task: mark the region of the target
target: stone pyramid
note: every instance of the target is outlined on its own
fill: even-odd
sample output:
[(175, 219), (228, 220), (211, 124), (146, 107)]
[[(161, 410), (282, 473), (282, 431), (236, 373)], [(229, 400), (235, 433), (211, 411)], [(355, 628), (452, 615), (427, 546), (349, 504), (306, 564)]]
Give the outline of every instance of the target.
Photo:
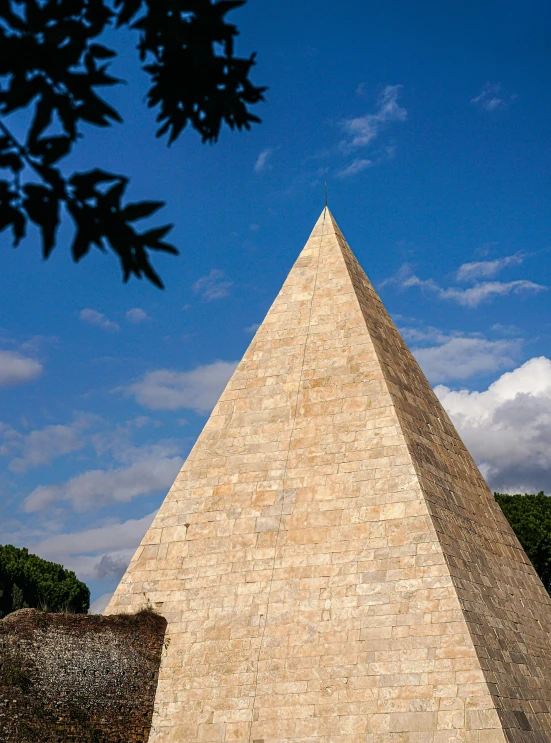
[(169, 622), (150, 741), (160, 743), (551, 743), (551, 601), (467, 450), (326, 208), (203, 430), (110, 602), (107, 613), (135, 611), (150, 602)]

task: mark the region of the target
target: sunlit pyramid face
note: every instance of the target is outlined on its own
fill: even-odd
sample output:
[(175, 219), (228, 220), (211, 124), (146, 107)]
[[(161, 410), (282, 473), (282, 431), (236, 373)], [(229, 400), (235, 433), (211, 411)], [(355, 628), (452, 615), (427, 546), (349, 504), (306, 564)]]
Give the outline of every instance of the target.
[(267, 315), (233, 375), (117, 589), (107, 612), (136, 611), (148, 602), (170, 621), (150, 739), (153, 743), (215, 741), (279, 743), (543, 743), (551, 740), (551, 602), (449, 419), (340, 232), (326, 207)]

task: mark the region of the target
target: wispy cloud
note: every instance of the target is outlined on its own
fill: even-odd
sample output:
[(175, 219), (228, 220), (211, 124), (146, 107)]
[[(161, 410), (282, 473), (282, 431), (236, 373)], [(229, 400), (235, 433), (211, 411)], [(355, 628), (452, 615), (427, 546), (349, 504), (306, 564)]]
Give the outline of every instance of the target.
[(461, 265), (456, 274), (457, 281), (464, 282), (474, 281), (480, 279), (494, 278), (502, 269), (511, 266), (521, 265), (524, 260), (524, 255), (520, 253), (488, 261), (469, 262)]
[(254, 171), (257, 173), (263, 172), (271, 167), (269, 160), (270, 161), (275, 151), (275, 148), (266, 148), (260, 152), (254, 166)]
[(3, 445), (0, 449), (0, 453), (6, 456), (15, 455), (8, 465), (11, 472), (22, 473), (30, 469), (50, 464), (54, 459), (84, 448), (86, 444), (82, 437), (83, 432), (91, 422), (93, 416), (79, 415), (73, 423), (64, 425), (51, 425), (41, 429), (36, 429), (25, 435), (20, 434), (12, 429), (4, 439)]
[(132, 308), (126, 312), (126, 319), (130, 322), (136, 324), (142, 323), (150, 320), (151, 319), (147, 313), (143, 309), (135, 307), (137, 308)]
[(439, 383), (450, 380), (464, 380), (478, 375), (491, 373), (512, 366), (518, 357), (522, 343), (518, 340), (489, 340), (485, 338), (469, 337), (450, 337), (439, 345), (430, 347), (413, 349), (414, 354), (427, 377), (433, 383)]
[(228, 295), (230, 290), (234, 283), (226, 277), (224, 272), (213, 268), (207, 276), (202, 277), (195, 282), (192, 287), (193, 292), (198, 294), (206, 301), (211, 301), (223, 298)]
[(167, 410), (190, 409), (200, 413), (209, 412), (214, 406), (236, 367), (238, 362), (217, 361), (211, 364), (197, 367), (191, 371), (181, 372), (164, 369), (153, 371), (147, 374), (139, 381), (129, 386), (126, 391), (135, 397), (138, 403), (151, 410)]
[(378, 100), (377, 108), (374, 113), (369, 113), (363, 116), (344, 120), (341, 125), (346, 137), (341, 143), (341, 147), (344, 152), (350, 152), (355, 149), (369, 145), (379, 134), (383, 127), (392, 122), (406, 121), (407, 115), (407, 110), (398, 104), (398, 99), (402, 85), (389, 85), (384, 88)]
[(85, 308), (79, 313), (79, 317), (82, 321), (107, 331), (116, 332), (120, 330), (120, 326), (116, 322), (112, 321), (104, 314), (90, 308)]
[(487, 82), (481, 93), (475, 97), (471, 99), (470, 103), (478, 106), (486, 111), (491, 112), (501, 109), (506, 108), (513, 97), (511, 96), (504, 96), (502, 89), (502, 85), (499, 83), (493, 83)]
[(473, 308), (484, 302), (500, 296), (530, 294), (546, 290), (548, 288), (528, 280), (514, 280), (516, 281), (504, 282), (495, 281), (491, 282), (483, 282), (467, 289), (460, 289), (452, 287), (445, 289), (438, 288), (438, 293), (441, 298), (455, 301), (459, 304), (466, 307)]
[(394, 276), (382, 282), (381, 286), (392, 284), (405, 288), (417, 287), (428, 291), (438, 298), (453, 301), (462, 306), (470, 308), (478, 307), (481, 303), (503, 296), (536, 293), (547, 290), (547, 287), (528, 280), (516, 280), (508, 282), (492, 281), (480, 282), (469, 288), (449, 287), (442, 287), (432, 279), (421, 279), (413, 271), (410, 265), (405, 263)]
[(43, 365), (35, 359), (24, 355), (16, 351), (6, 350), (0, 350), (0, 387), (4, 387), (13, 386), (30, 382), (38, 378), (43, 372)]
[(252, 334), (256, 333), (256, 332), (260, 326), (260, 323), (254, 323), (245, 328), (245, 332)]
[(183, 462), (182, 458), (176, 454), (174, 446), (166, 451), (144, 456), (128, 466), (103, 470), (99, 469), (89, 470), (61, 484), (37, 486), (25, 499), (23, 506), (26, 513), (42, 511), (57, 503), (67, 503), (76, 512), (92, 511), (110, 505), (130, 502), (132, 499), (168, 489), (172, 483)]
[(366, 159), (355, 159), (346, 167), (337, 173), (337, 177), (342, 178), (346, 178), (357, 174), (368, 168), (373, 164), (372, 160)]

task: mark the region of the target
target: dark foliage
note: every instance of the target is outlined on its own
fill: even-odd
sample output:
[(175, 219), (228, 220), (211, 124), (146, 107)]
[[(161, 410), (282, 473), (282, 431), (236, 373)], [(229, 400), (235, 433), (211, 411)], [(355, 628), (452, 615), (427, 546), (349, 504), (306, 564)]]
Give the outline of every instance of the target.
[(90, 599), (90, 592), (87, 586), (76, 578), (74, 572), (66, 570), (62, 566), (42, 559), (35, 555), (29, 553), (27, 549), (20, 549), (10, 545), (0, 546), (0, 618), (21, 608), (41, 608), (55, 612), (88, 613)]
[[(76, 262), (85, 256), (93, 245), (103, 250), (110, 247), (120, 258), (125, 282), (132, 275), (147, 278), (161, 288), (163, 284), (149, 261), (149, 251), (179, 252), (164, 240), (172, 224), (139, 233), (133, 223), (156, 212), (165, 202), (121, 203), (128, 178), (99, 169), (65, 176), (58, 165), (82, 136), (83, 123), (104, 127), (121, 121), (119, 113), (98, 95), (98, 88), (121, 83), (108, 73), (109, 60), (117, 53), (97, 41), (108, 27), (129, 26), (137, 32), (139, 60), (151, 81), (146, 104), (157, 109), (158, 137), (166, 134), (170, 145), (188, 124), (199, 132), (203, 142), (216, 142), (223, 122), (233, 129), (249, 129), (252, 122), (260, 121), (247, 108), (263, 99), (264, 88), (254, 86), (248, 78), (255, 59), (234, 57), (234, 40), (238, 29), (225, 21), (226, 14), (247, 0), (0, 0), (0, 135), (0, 167), (12, 174), (9, 180), (0, 180), (0, 230), (11, 229), (14, 247), (25, 237), (29, 220), (41, 231), (44, 259), (53, 251), (62, 208), (70, 214), (76, 228), (71, 253)], [(6, 125), (6, 116), (20, 109), (32, 109), (32, 119), (24, 142), (18, 142)], [(29, 182), (30, 176), (39, 178), (39, 183)]]
[(551, 498), (541, 492), (537, 494), (522, 494), (510, 495), (494, 493), (495, 498), (518, 538), (547, 590), (551, 595)]

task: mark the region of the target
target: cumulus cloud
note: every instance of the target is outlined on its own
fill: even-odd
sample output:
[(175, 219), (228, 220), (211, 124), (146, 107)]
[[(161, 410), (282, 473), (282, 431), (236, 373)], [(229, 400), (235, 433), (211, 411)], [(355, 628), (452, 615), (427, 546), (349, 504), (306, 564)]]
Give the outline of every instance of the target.
[(126, 320), (132, 323), (137, 324), (150, 320), (149, 316), (143, 309), (139, 308), (132, 308), (126, 312)]
[(551, 360), (542, 356), (531, 359), (513, 371), (505, 373), (484, 391), (453, 390), (446, 386), (436, 386), (435, 391), (457, 428), (467, 447), (479, 465), (490, 486), (495, 490), (509, 492), (537, 492), (541, 490), (551, 492)]
[(106, 469), (93, 469), (76, 476), (61, 484), (37, 486), (25, 499), (22, 506), (27, 513), (42, 511), (57, 503), (68, 503), (77, 512), (91, 511), (110, 505), (130, 502), (134, 498), (148, 495), (169, 489), (184, 460), (171, 452), (161, 456), (146, 456), (128, 466)]
[(108, 331), (115, 332), (119, 331), (120, 327), (116, 322), (112, 321), (105, 315), (93, 309), (85, 308), (79, 313), (79, 317), (82, 321)]
[(473, 308), (478, 306), (482, 303), (500, 296), (532, 294), (547, 290), (547, 287), (528, 280), (516, 280), (507, 282), (495, 281), (487, 281), (476, 283), (472, 286), (467, 288), (453, 287), (442, 287), (432, 279), (421, 279), (413, 272), (411, 266), (405, 262), (394, 276), (382, 282), (381, 286), (392, 284), (405, 288), (417, 287), (430, 292), (439, 299), (450, 300), (464, 307)]
[(195, 293), (200, 295), (204, 300), (209, 301), (220, 299), (228, 295), (233, 282), (226, 277), (224, 272), (217, 269), (212, 269), (208, 275), (200, 278), (193, 284), (192, 289)]
[(15, 351), (5, 350), (0, 350), (0, 387), (4, 387), (13, 386), (30, 382), (38, 378), (43, 372), (43, 365), (34, 359), (23, 355)]
[(491, 112), (508, 107), (507, 106), (509, 101), (503, 98), (502, 85), (498, 83), (493, 83), (487, 82), (481, 93), (477, 96), (471, 99), (470, 103), (478, 106), (486, 111)]
[(366, 159), (355, 159), (352, 163), (337, 173), (337, 177), (342, 178), (350, 177), (359, 173), (368, 168), (373, 164), (372, 160)]
[(473, 262), (462, 264), (459, 268), (456, 274), (457, 281), (464, 282), (469, 282), (484, 279), (493, 278), (504, 268), (515, 265), (521, 265), (524, 259), (524, 255), (520, 253), (488, 261)]
[(344, 120), (341, 124), (342, 129), (346, 137), (341, 143), (341, 148), (346, 152), (369, 145), (386, 125), (393, 122), (406, 121), (408, 111), (399, 105), (398, 100), (402, 85), (390, 85), (385, 87), (378, 99), (376, 111), (363, 116)]
[(113, 577), (116, 579), (120, 580), (126, 569), (129, 562), (126, 553), (104, 554), (97, 564), (95, 569), (98, 579), (102, 580), (108, 577)]
[(275, 152), (274, 148), (266, 148), (261, 151), (255, 163), (254, 167), (254, 171), (258, 173), (266, 170), (271, 167), (269, 162)]
[(211, 364), (199, 366), (189, 372), (180, 372), (163, 369), (154, 371), (147, 374), (139, 381), (129, 386), (126, 390), (134, 396), (141, 405), (153, 410), (167, 410), (190, 409), (200, 413), (209, 412), (214, 407), (238, 362), (217, 361)]
[(414, 354), (427, 377), (433, 384), (449, 380), (464, 380), (471, 377), (500, 370), (512, 366), (518, 356), (522, 342), (518, 340), (500, 340), (494, 341), (483, 338), (467, 337), (453, 337), (436, 346), (414, 349)]

